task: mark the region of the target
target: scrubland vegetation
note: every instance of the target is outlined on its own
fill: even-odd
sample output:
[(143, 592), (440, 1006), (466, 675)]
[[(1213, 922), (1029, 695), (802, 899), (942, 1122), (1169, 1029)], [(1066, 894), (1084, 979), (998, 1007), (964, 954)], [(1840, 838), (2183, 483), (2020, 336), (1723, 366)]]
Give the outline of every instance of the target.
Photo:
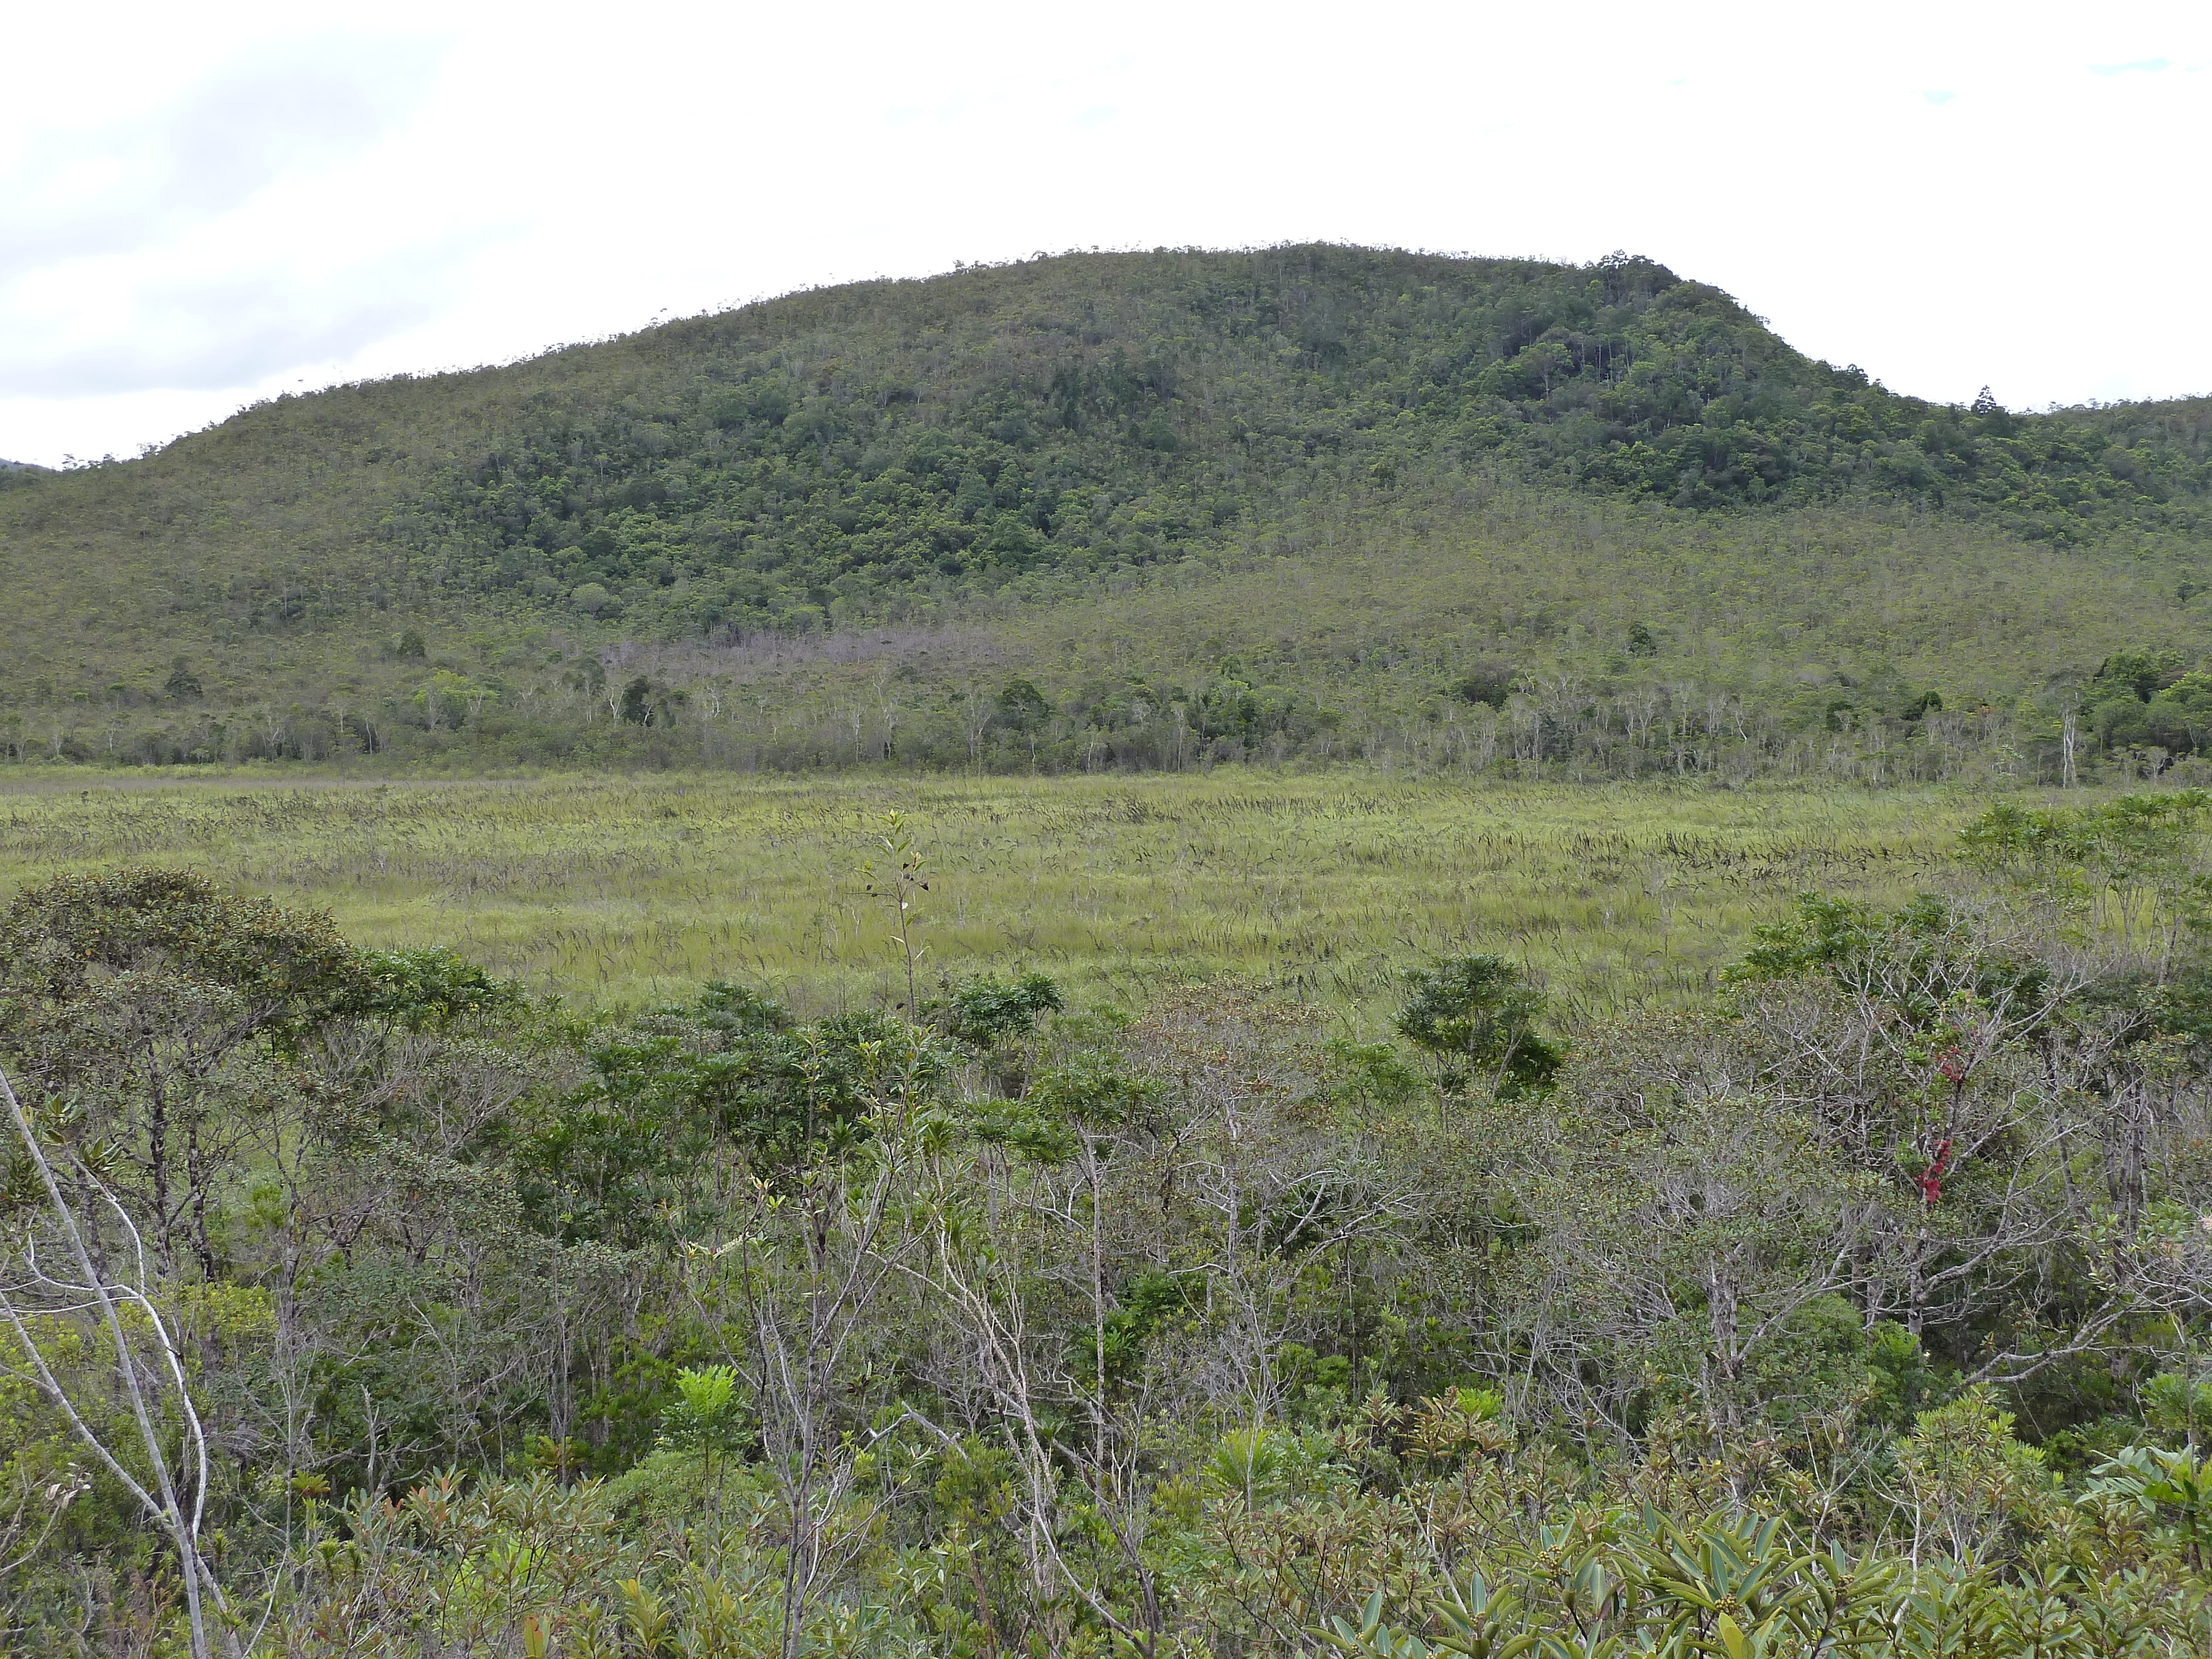
[(1584, 267), (1314, 247), (1061, 258), (800, 295), (512, 365), (279, 399), (139, 459), (0, 481), (0, 1631), (7, 1651), (75, 1656), (1376, 1656), (1377, 1659), (2177, 1659), (2212, 1647), (2212, 921), (2211, 401), (2043, 412), (1930, 405), (1792, 350), (1729, 296), (1626, 256)]
[[(2211, 799), (2191, 791), (2033, 799), (1452, 788), (1214, 778), (943, 783), (889, 816), (874, 786), (757, 787), (748, 820), (726, 781), (14, 793), (5, 799), (16, 896), (0, 927), (0, 1062), (12, 1085), (0, 1280), (0, 1587), (12, 1646), (46, 1653), (913, 1654), (2182, 1655), (2207, 1642), (2212, 1250)], [(784, 915), (805, 886), (851, 897), (835, 960), (763, 961), (627, 1006), (553, 999), (451, 948), (487, 896), (547, 896), (586, 878), (621, 895)], [(1615, 926), (1686, 964), (1638, 997), (1541, 949), (1571, 926), (1601, 963)], [(1131, 933), (1141, 892), (1193, 969), (1118, 979), (1082, 911)], [(161, 868), (189, 842), (226, 879)], [(340, 898), (362, 943), (301, 900)], [(1601, 904), (1639, 866), (1643, 908)]]

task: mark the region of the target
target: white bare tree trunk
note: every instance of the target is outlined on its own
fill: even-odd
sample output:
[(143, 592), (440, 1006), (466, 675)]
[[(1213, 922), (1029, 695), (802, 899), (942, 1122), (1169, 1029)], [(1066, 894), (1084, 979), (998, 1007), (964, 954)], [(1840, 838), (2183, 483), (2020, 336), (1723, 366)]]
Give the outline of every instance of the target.
[[(52, 1271), (40, 1262), (38, 1222), (24, 1226), (0, 1261), (0, 1313), (18, 1339), (27, 1381), (62, 1413), (80, 1441), (140, 1504), (149, 1518), (167, 1535), (179, 1557), (194, 1659), (213, 1655), (204, 1593), (220, 1616), (228, 1611), (219, 1587), (198, 1547), (208, 1485), (208, 1447), (173, 1337), (153, 1295), (143, 1240), (120, 1204), (85, 1170), (77, 1173), (112, 1215), (128, 1244), (132, 1270), (128, 1275), (105, 1272), (86, 1236), (96, 1231), (97, 1216), (79, 1218), (25, 1109), (4, 1074), (0, 1074), (0, 1101), (47, 1197), (49, 1243), (60, 1245), (64, 1265)], [(50, 1313), (94, 1315), (113, 1345), (122, 1389), (146, 1461), (147, 1481), (137, 1479), (82, 1413), (38, 1342), (27, 1321)], [(182, 1431), (182, 1471), (173, 1470), (155, 1421), (162, 1390), (173, 1394)], [(145, 1332), (135, 1340), (125, 1323), (125, 1309), (143, 1322)], [(137, 1356), (149, 1343), (154, 1352), (143, 1377)], [(235, 1638), (220, 1629), (222, 1651), (236, 1653)]]

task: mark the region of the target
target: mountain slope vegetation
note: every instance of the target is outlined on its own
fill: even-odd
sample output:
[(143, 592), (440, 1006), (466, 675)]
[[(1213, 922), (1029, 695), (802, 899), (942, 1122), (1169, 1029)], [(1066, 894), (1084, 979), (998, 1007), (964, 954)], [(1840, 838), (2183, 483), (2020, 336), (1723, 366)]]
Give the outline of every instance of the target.
[[(263, 404), (148, 458), (19, 482), (0, 499), (0, 573), (19, 597), (4, 682), (13, 755), (150, 759), (459, 749), (514, 758), (714, 757), (702, 720), (743, 718), (750, 742), (718, 745), (780, 765), (866, 757), (1157, 764), (1174, 706), (1176, 753), (1326, 748), (1346, 717), (1436, 727), (1437, 710), (1505, 712), (1548, 676), (1562, 703), (1662, 688), (1671, 701), (1733, 697), (1791, 730), (2032, 699), (2051, 720), (2116, 650), (2147, 652), (2171, 685), (2203, 647), (2195, 598), (2212, 585), (2212, 399), (2035, 414), (1929, 404), (1794, 351), (1726, 294), (1625, 255), (1583, 266), (1327, 246), (1076, 255), (805, 293), (489, 370), (363, 384)], [(1430, 604), (1356, 661), (1250, 635), (1249, 574), (1261, 566), (1355, 601), (1370, 564), (1422, 560)], [(1054, 641), (1115, 626), (1132, 595), (1189, 593), (1197, 581), (1218, 621), (1176, 638), (1126, 637), (1083, 671)], [(844, 745), (827, 743), (865, 679), (878, 710)], [(1534, 544), (1585, 541), (1571, 585)], [(1987, 614), (1914, 601), (1898, 616), (1897, 592), (1943, 592)], [(1132, 720), (1155, 729), (1150, 745), (1113, 741)]]

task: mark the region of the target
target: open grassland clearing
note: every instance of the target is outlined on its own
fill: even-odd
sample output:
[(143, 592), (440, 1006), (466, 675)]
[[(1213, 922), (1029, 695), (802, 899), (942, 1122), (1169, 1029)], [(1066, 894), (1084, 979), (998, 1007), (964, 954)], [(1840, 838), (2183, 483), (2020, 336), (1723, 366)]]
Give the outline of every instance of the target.
[(1203, 776), (751, 781), (723, 775), (373, 783), (226, 776), (88, 785), (84, 774), (16, 775), (0, 795), (0, 881), (8, 890), (53, 874), (137, 862), (193, 866), (243, 890), (330, 909), (346, 934), (365, 945), (447, 943), (501, 973), (592, 1006), (680, 997), (714, 976), (749, 980), (817, 1006), (892, 997), (891, 941), (864, 867), (888, 811), (908, 814), (930, 861), (921, 932), (928, 976), (1018, 967), (1042, 968), (1080, 995), (1142, 1005), (1159, 987), (1233, 972), (1359, 1017), (1407, 964), (1439, 952), (1488, 949), (1518, 957), (1543, 976), (1569, 1020), (1697, 1000), (1755, 926), (1810, 889), (1892, 899), (1943, 882), (1954, 830), (1976, 805), (1952, 793), (1489, 786), (1351, 773), (1285, 775), (1240, 769)]

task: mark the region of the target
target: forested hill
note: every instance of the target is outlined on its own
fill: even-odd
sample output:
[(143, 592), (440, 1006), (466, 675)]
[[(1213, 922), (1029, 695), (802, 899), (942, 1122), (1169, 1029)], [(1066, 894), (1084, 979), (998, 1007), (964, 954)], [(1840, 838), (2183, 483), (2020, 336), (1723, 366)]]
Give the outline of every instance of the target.
[(19, 593), (9, 698), (99, 696), (139, 686), (160, 646), (274, 639), (294, 664), (375, 626), (560, 627), (582, 638), (697, 639), (949, 613), (965, 597), (1166, 565), (1278, 530), (1319, 501), (1382, 501), (1473, 465), (1567, 491), (1701, 514), (1792, 504), (1905, 503), (2032, 545), (2200, 544), (2212, 495), (2212, 399), (2029, 415), (1926, 404), (1795, 352), (1726, 294), (1625, 255), (1583, 266), (1312, 246), (1249, 252), (1079, 254), (803, 293), (493, 369), (354, 386), (260, 405), (149, 458), (57, 476), (16, 474), (0, 501), (0, 571)]
[(1231, 532), (1252, 513), (1254, 491), (1389, 485), (1431, 456), (1505, 451), (1559, 481), (1702, 507), (1866, 491), (1989, 514), (2023, 535), (2075, 540), (2110, 524), (2194, 528), (2212, 483), (2212, 404), (2018, 419), (1987, 403), (1963, 411), (1902, 398), (1791, 351), (1728, 296), (1638, 259), (1577, 268), (1306, 247), (1261, 254), (1089, 256), (804, 295), (547, 359), (515, 374), (514, 395), (455, 465), (430, 469), (406, 512), (382, 526), (421, 582), (640, 610), (677, 628), (794, 623), (896, 605), (901, 591), (1030, 568), (1151, 563)]

